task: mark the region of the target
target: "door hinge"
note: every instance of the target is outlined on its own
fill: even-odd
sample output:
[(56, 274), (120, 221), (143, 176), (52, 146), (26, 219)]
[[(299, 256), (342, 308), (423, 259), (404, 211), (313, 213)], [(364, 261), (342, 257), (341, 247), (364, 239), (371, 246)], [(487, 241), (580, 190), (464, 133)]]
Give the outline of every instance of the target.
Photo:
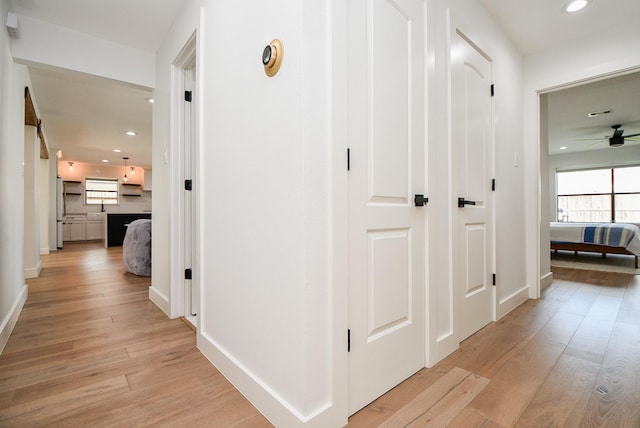
[(493, 273), (492, 276), (492, 285), (495, 286), (496, 284), (496, 273)]
[(350, 329), (348, 329), (347, 334), (347, 352), (350, 352), (351, 344)]
[(185, 268), (184, 279), (188, 280), (191, 280), (192, 278), (192, 269), (190, 268), (186, 269)]
[(494, 84), (491, 84), (490, 89), (490, 93), (492, 97), (495, 95), (494, 86)]
[(494, 191), (495, 191), (496, 182), (495, 178), (493, 178), (491, 184), (491, 190)]
[(185, 101), (187, 102), (191, 102), (192, 100), (192, 91), (185, 91)]
[(193, 184), (191, 179), (186, 179), (185, 182), (185, 190), (190, 191), (192, 191), (192, 186)]
[(347, 171), (350, 171), (350, 148), (347, 148)]

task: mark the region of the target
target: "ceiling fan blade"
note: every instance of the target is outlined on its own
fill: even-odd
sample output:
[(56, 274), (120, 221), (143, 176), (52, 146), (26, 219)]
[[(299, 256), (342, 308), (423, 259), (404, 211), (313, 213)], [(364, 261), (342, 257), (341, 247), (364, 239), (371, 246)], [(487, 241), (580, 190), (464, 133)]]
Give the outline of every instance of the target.
[(635, 133), (637, 134), (631, 134), (623, 136), (626, 138), (626, 139), (634, 137), (640, 136), (640, 133)]

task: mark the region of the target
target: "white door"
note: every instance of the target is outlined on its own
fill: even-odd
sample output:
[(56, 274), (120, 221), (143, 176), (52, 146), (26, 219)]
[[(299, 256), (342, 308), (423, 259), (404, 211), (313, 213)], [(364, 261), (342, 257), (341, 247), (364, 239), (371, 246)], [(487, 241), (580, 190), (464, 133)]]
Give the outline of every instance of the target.
[(453, 253), (454, 257), (454, 284), (458, 291), (459, 301), (457, 314), (460, 341), (474, 333), (494, 319), (494, 294), (493, 279), (494, 257), (493, 194), (492, 189), (493, 167), (493, 154), (491, 84), (491, 64), (487, 57), (459, 31), (453, 30), (451, 59), (453, 175), (454, 179), (455, 212)]
[(425, 134), (424, 3), (420, 0), (354, 0), (348, 2), (348, 113), (350, 169), (348, 173), (349, 189), (349, 318), (350, 340), (349, 367), (349, 413), (353, 413), (424, 367), (424, 342), (425, 235), (426, 206), (415, 207), (414, 196), (425, 192)]

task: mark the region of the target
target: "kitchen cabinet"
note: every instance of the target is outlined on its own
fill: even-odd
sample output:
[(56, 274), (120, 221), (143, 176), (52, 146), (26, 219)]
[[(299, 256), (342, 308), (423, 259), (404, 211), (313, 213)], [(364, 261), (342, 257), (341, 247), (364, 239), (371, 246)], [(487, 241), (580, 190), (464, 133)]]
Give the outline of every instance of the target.
[(86, 221), (86, 240), (95, 240), (104, 239), (104, 221)]
[(66, 216), (63, 221), (63, 241), (81, 241), (86, 240), (86, 216), (82, 215), (73, 215), (69, 216)]

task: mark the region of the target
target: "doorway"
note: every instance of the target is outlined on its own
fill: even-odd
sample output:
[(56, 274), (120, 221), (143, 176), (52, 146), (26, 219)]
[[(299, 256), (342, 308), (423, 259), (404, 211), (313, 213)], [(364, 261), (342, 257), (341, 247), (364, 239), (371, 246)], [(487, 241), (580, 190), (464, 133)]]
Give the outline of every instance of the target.
[(197, 204), (198, 184), (194, 179), (197, 175), (197, 128), (197, 103), (195, 98), (197, 93), (196, 52), (196, 34), (194, 33), (174, 62), (173, 96), (175, 101), (173, 105), (175, 116), (174, 124), (177, 146), (175, 151), (177, 157), (172, 174), (177, 197), (178, 219), (174, 224), (178, 249), (176, 282), (179, 286), (178, 301), (183, 303), (179, 306), (185, 319), (196, 329), (200, 302), (199, 297), (197, 259)]

